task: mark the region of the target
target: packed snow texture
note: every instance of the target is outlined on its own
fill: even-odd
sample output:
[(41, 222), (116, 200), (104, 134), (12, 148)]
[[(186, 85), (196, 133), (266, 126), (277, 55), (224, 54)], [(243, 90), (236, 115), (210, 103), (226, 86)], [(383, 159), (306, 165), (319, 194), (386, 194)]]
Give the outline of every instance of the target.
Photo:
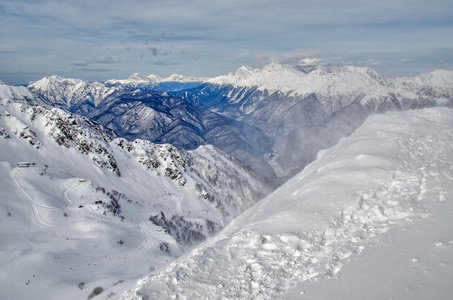
[[(300, 298), (315, 299), (339, 298), (344, 299), (386, 299), (396, 297), (400, 299), (426, 299), (433, 295), (451, 295), (453, 236), (451, 214), (453, 210), (453, 113), (448, 108), (433, 108), (415, 111), (396, 112), (372, 116), (348, 138), (342, 138), (336, 146), (320, 152), (317, 159), (276, 191), (233, 221), (219, 234), (187, 255), (171, 263), (167, 269), (154, 273), (139, 281), (136, 288), (124, 293), (121, 299), (268, 299), (275, 298), (296, 299)], [(395, 272), (405, 275), (401, 281), (392, 276), (395, 265), (402, 268)], [(364, 273), (375, 281), (369, 282), (358, 274)], [(366, 293), (361, 285), (370, 287), (372, 293)], [(329, 289), (329, 285), (336, 286), (334, 295)], [(409, 247), (405, 242), (412, 243), (415, 248)], [(395, 278), (392, 284), (386, 278)], [(433, 237), (442, 239), (433, 242)], [(431, 275), (439, 280), (430, 280)], [(342, 279), (343, 267), (346, 275)], [(367, 270), (367, 264), (374, 269)], [(423, 252), (431, 250), (432, 254)]]

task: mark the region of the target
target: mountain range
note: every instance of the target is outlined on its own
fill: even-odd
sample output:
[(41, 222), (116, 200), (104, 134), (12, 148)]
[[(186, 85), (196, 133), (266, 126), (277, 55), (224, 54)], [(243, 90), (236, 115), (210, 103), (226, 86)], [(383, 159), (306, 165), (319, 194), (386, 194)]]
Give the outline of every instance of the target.
[[(307, 282), (326, 281), (370, 249), (382, 239), (390, 243), (397, 233), (404, 241), (419, 231), (426, 238), (414, 243), (412, 263), (398, 264), (405, 270), (420, 260), (432, 265), (450, 261), (448, 247), (453, 239), (447, 230), (437, 229), (451, 211), (451, 107), (453, 103), (453, 72), (439, 70), (409, 78), (389, 79), (368, 68), (352, 67), (320, 67), (311, 70), (273, 63), (260, 69), (243, 67), (232, 73), (214, 78), (187, 78), (178, 74), (165, 78), (135, 74), (124, 80), (110, 80), (104, 83), (50, 76), (24, 86), (10, 86), (0, 83), (0, 163), (2, 199), (2, 247), (1, 290), (19, 299), (92, 298), (105, 290), (104, 297), (113, 299), (222, 298), (297, 298), (308, 291), (315, 298), (329, 298), (325, 291), (315, 291)], [(416, 271), (418, 283), (427, 285), (422, 274), (441, 274), (440, 268)], [(389, 290), (377, 292), (375, 299), (405, 296)], [(444, 280), (428, 286), (445, 293)], [(428, 258), (418, 251), (436, 251), (437, 256)], [(380, 278), (375, 284), (393, 286)], [(373, 259), (364, 257), (364, 264), (373, 264)], [(411, 233), (407, 236), (398, 228), (404, 228)], [(422, 298), (429, 294), (418, 289)], [(340, 288), (340, 296), (347, 292)], [(353, 276), (349, 280), (361, 280)]]
[(297, 67), (274, 63), (259, 69), (243, 67), (232, 73), (212, 79), (197, 88), (187, 91), (182, 91), (175, 94), (189, 102), (214, 111), (223, 115), (259, 128), (271, 138), (275, 154), (270, 162), (279, 176), (287, 176), (299, 171), (316, 157), (318, 151), (335, 144), (339, 138), (351, 134), (370, 114), (396, 110), (403, 110), (439, 106), (451, 107), (453, 103), (453, 72), (445, 71), (438, 71), (409, 78), (388, 79), (371, 69), (351, 66), (341, 67), (321, 67), (307, 71)]
[[(271, 188), (237, 160), (212, 146), (205, 145), (190, 151), (179, 149), (169, 144), (156, 144), (140, 139), (129, 141), (120, 137), (112, 130), (84, 117), (65, 111), (60, 108), (44, 105), (27, 88), (0, 85), (0, 164), (2, 197), (0, 203), (1, 210), (2, 264), (0, 271), (2, 278), (0, 285), (3, 294), (21, 299), (59, 299), (69, 289), (77, 290), (90, 282), (108, 282), (112, 284), (126, 280), (132, 285), (140, 276), (173, 260), (216, 233), (246, 209), (271, 192)], [(148, 257), (146, 264), (137, 261), (125, 269), (124, 264), (139, 256)], [(80, 294), (76, 293), (66, 299), (80, 299)]]
[[(278, 185), (285, 181), (315, 159), (317, 151), (336, 144), (339, 138), (351, 134), (370, 114), (396, 110), (404, 110), (438, 106), (452, 107), (453, 103), (453, 72), (440, 70), (410, 78), (386, 78), (372, 69), (351, 66), (339, 67), (320, 67), (306, 71), (300, 67), (272, 63), (260, 69), (243, 67), (232, 73), (214, 78), (187, 78), (176, 74), (164, 79), (154, 75), (146, 76), (135, 74), (125, 80), (112, 80), (105, 83), (90, 83), (53, 76), (28, 84), (29, 89), (45, 101), (58, 105), (72, 112), (86, 116), (118, 132), (127, 139), (141, 138), (160, 143), (169, 143), (185, 149), (195, 149), (198, 145), (211, 144), (238, 159), (245, 165)], [(191, 88), (162, 90), (161, 83), (176, 84), (193, 84)]]

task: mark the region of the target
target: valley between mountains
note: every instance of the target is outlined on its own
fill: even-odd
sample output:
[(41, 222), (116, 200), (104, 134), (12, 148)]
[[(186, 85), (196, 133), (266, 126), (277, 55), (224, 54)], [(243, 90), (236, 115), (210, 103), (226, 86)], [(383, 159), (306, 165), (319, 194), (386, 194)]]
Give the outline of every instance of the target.
[(0, 85), (0, 190), (1, 253), (0, 288), (6, 299), (321, 299), (336, 297), (343, 299), (378, 299), (387, 298), (408, 299), (447, 298), (451, 291), (453, 238), (451, 231), (453, 160), (453, 72), (440, 70), (410, 78), (388, 79), (371, 69), (351, 66), (308, 69), (273, 63), (259, 69), (243, 67), (232, 73), (214, 78), (192, 78), (176, 75), (167, 78), (134, 74), (127, 79), (94, 82), (50, 76), (24, 86)]

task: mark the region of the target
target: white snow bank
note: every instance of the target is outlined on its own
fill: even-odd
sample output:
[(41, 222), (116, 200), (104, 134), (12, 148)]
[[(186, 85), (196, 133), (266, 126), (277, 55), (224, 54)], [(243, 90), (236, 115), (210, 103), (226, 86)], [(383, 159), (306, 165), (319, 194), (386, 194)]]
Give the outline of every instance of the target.
[[(395, 251), (407, 244), (394, 242), (392, 238), (407, 240), (413, 237), (427, 238), (442, 223), (434, 220), (450, 220), (446, 216), (452, 211), (453, 147), (453, 113), (445, 107), (406, 112), (397, 112), (370, 117), (352, 136), (343, 139), (334, 147), (319, 153), (317, 160), (271, 195), (236, 219), (215, 238), (169, 266), (166, 270), (139, 281), (136, 288), (125, 293), (122, 299), (267, 299), (275, 297), (300, 298), (308, 286), (306, 297), (314, 299), (329, 298), (329, 283), (341, 278), (343, 265), (362, 270), (367, 268), (363, 264), (377, 256), (383, 260), (369, 265), (376, 270), (373, 283), (368, 282), (375, 293), (366, 296), (377, 299), (399, 296), (410, 298), (414, 293), (402, 293), (413, 284), (407, 276), (400, 286), (393, 284), (393, 290), (386, 290), (382, 285), (393, 271), (393, 261), (380, 254)], [(354, 285), (355, 269), (348, 269), (346, 283), (336, 290), (335, 297), (355, 299), (363, 298), (363, 288)], [(444, 236), (435, 245), (447, 249), (426, 264), (438, 263), (450, 253), (453, 242), (452, 234), (443, 229)], [(450, 265), (431, 267), (431, 272), (441, 271), (451, 279), (453, 272)], [(416, 266), (406, 263), (399, 266), (408, 268)], [(417, 263), (419, 258), (411, 256), (411, 262)], [(413, 246), (425, 245), (422, 239)], [(436, 285), (448, 290), (450, 285)], [(432, 256), (426, 254), (419, 257), (428, 259)], [(316, 282), (324, 287), (316, 290)]]

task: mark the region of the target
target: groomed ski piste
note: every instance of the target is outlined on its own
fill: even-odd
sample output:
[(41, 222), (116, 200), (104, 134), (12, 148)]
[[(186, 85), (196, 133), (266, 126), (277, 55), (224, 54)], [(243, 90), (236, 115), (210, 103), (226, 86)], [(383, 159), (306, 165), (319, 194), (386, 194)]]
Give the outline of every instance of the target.
[(451, 284), (453, 277), (453, 156), (453, 112), (447, 108), (432, 108), (414, 111), (396, 112), (372, 116), (349, 137), (341, 139), (337, 145), (318, 154), (317, 160), (269, 196), (234, 220), (218, 235), (169, 265), (165, 270), (157, 270), (137, 283), (136, 287), (124, 293), (120, 299), (449, 299), (453, 290)]

